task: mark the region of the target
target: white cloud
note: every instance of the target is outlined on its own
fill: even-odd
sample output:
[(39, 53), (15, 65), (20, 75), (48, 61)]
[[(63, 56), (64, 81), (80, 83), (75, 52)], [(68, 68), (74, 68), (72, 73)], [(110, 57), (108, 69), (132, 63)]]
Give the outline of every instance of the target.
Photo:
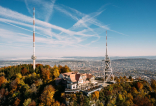
[[(50, 2), (45, 1), (41, 0), (25, 0), (25, 3), (27, 8), (30, 13), (32, 13), (32, 11), (30, 8), (32, 5), (29, 4), (33, 3), (36, 5), (42, 5), (42, 7), (41, 7), (44, 11), (45, 12), (40, 12), (41, 15), (42, 13), (47, 14), (44, 21), (42, 21), (38, 19), (35, 20), (36, 34), (36, 42), (39, 48), (40, 47), (49, 47), (53, 46), (57, 47), (63, 47), (68, 46), (80, 48), (83, 47), (87, 47), (91, 44), (98, 41), (100, 39), (99, 32), (99, 30), (97, 33), (96, 29), (101, 30), (106, 29), (104, 30), (109, 30), (114, 32), (119, 33), (119, 32), (112, 30), (106, 25), (102, 24), (101, 22), (96, 19), (96, 17), (100, 15), (103, 11), (100, 11), (89, 14), (85, 14), (75, 9), (68, 7), (64, 6), (54, 5), (55, 1), (56, 0), (53, 0)], [(0, 6), (0, 22), (3, 23), (7, 24), (12, 26), (32, 33), (33, 26), (32, 23), (33, 18), (9, 9)], [(5, 29), (0, 28), (1, 33), (0, 36), (4, 42), (9, 42), (9, 44), (2, 43), (7, 46), (11, 46), (11, 43), (14, 42), (14, 47), (20, 47), (24, 46), (26, 47), (30, 47), (32, 40), (32, 36), (26, 34), (20, 31), (21, 32), (16, 32)], [(76, 21), (71, 28), (68, 29), (48, 23), (49, 19), (53, 13), (54, 9), (70, 17), (74, 20)], [(91, 25), (93, 25), (97, 26), (96, 28), (92, 28)], [(91, 38), (94, 37), (93, 39), (87, 41), (88, 38)], [(61, 32), (56, 32), (52, 30), (56, 30)], [(18, 45), (21, 43), (22, 41), (22, 45)], [(80, 43), (83, 42), (82, 44)]]
[[(72, 13), (77, 13), (77, 16), (81, 16), (82, 18), (80, 19), (78, 18), (74, 15), (68, 11), (59, 6), (55, 5), (54, 8), (69, 16), (73, 19), (77, 21), (73, 26), (73, 27), (69, 29), (74, 29), (83, 27), (84, 28), (88, 28), (88, 29), (96, 34), (98, 38), (99, 38), (98, 34), (94, 31), (95, 30), (89, 27), (89, 26), (93, 25), (97, 25), (96, 26), (101, 28), (105, 30), (109, 30), (116, 33), (123, 35), (128, 36), (128, 35), (122, 33), (111, 29), (106, 25), (102, 24), (102, 22), (98, 21), (95, 17), (99, 16), (104, 10), (103, 8), (108, 5), (110, 4), (106, 4), (104, 5), (96, 12), (90, 14), (86, 14), (82, 13), (79, 11), (75, 9), (65, 6), (63, 6), (71, 10), (72, 11), (74, 12)], [(92, 42), (94, 42), (93, 40)]]
[[(82, 31), (73, 31), (69, 29), (67, 29), (51, 24), (47, 22), (46, 22), (36, 19), (36, 30), (39, 30), (35, 33), (44, 36), (49, 40), (46, 40), (47, 43), (48, 41), (51, 44), (65, 45), (78, 47), (76, 45), (84, 40), (83, 37), (88, 37), (97, 36), (94, 34), (86, 34)], [(0, 6), (0, 10), (3, 10), (1, 11), (0, 12), (0, 17), (1, 15), (0, 21), (10, 25), (14, 27), (16, 27), (25, 30), (29, 32), (32, 32), (32, 22), (33, 18), (22, 14), (11, 10)], [(52, 28), (53, 29), (63, 32), (64, 33), (56, 33), (52, 32)], [(41, 41), (43, 40), (43, 39), (38, 39)], [(51, 43), (52, 41), (54, 43)]]
[(25, 3), (29, 13), (32, 15), (32, 13), (31, 9), (34, 7), (41, 7), (36, 9), (37, 13), (37, 14), (39, 17), (43, 17), (44, 18), (46, 22), (48, 22), (53, 12), (53, 8), (56, 0), (45, 1), (43, 0), (25, 0)]

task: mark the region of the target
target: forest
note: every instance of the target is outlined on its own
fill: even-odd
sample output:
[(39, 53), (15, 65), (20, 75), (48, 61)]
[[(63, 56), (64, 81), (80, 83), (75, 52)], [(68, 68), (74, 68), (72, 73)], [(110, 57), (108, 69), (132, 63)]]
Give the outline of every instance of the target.
[(74, 106), (89, 106), (93, 105), (100, 106), (156, 106), (156, 80), (151, 79), (151, 83), (147, 83), (149, 82), (140, 79), (134, 80), (130, 77), (126, 79), (126, 76), (117, 78), (117, 76), (115, 79), (117, 83), (109, 85), (110, 86), (105, 87), (100, 91), (96, 91), (90, 95), (88, 96), (85, 95), (81, 92), (73, 93), (69, 94), (65, 94), (64, 91), (65, 88), (61, 85), (55, 85), (55, 79), (61, 74), (59, 73), (71, 72), (71, 70), (67, 65), (63, 66), (60, 65), (51, 67), (48, 65), (36, 64), (36, 68), (34, 71), (32, 64), (22, 64), (22, 65), (3, 67), (0, 68), (0, 106), (55, 106), (67, 106), (65, 105)]

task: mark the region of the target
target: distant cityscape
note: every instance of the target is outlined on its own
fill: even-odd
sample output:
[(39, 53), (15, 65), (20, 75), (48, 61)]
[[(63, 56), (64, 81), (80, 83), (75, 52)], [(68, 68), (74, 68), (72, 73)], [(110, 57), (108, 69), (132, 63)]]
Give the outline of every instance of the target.
[[(118, 77), (121, 76), (127, 76), (127, 77), (131, 76), (135, 79), (136, 78), (142, 77), (140, 78), (147, 80), (148, 82), (152, 79), (155, 79), (156, 81), (156, 59), (135, 58), (134, 58), (131, 58), (127, 59), (115, 59), (111, 60), (111, 64), (113, 69), (113, 74)], [(69, 68), (73, 71), (77, 71), (81, 73), (86, 73), (94, 75), (95, 77), (102, 76), (103, 76), (104, 72), (103, 74), (104, 67), (104, 63), (102, 60), (102, 58), (92, 58), (94, 59), (88, 58), (77, 58), (75, 59), (70, 60), (68, 59), (64, 60), (60, 60), (56, 59), (55, 60), (49, 59), (41, 60), (37, 60), (36, 63), (37, 64), (49, 65), (53, 67), (55, 65), (60, 65), (64, 66), (65, 65), (69, 66)], [(30, 60), (10, 60), (1, 60), (0, 63), (0, 67), (17, 65), (22, 64), (32, 64), (32, 61)]]

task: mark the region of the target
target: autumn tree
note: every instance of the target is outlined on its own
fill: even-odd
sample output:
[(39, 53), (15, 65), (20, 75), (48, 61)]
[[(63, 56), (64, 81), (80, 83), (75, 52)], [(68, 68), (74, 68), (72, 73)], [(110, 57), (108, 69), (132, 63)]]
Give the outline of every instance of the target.
[(134, 103), (138, 106), (153, 106), (149, 99), (146, 97), (141, 97), (143, 98), (137, 97), (134, 99)]
[(3, 88), (1, 89), (0, 90), (0, 99), (4, 97), (5, 93), (6, 92), (4, 88)]
[(46, 65), (44, 66), (46, 69), (50, 69), (51, 68), (50, 65)]
[(55, 68), (53, 72), (53, 74), (54, 78), (58, 78), (58, 77), (60, 74), (58, 68)]
[(32, 102), (27, 106), (36, 106), (36, 103), (33, 99)]
[(126, 79), (126, 76), (122, 77), (125, 79)]
[(31, 98), (27, 98), (29, 99), (25, 99), (23, 105), (24, 106), (28, 106), (31, 102)]
[(35, 85), (38, 86), (42, 85), (43, 84), (42, 79), (37, 79), (39, 80), (35, 81)]
[(60, 65), (58, 65), (59, 72), (60, 74), (62, 70), (62, 66)]
[(143, 84), (139, 82), (137, 82), (136, 85), (137, 89), (140, 90), (143, 88)]
[(50, 71), (44, 68), (42, 68), (41, 73), (43, 79), (46, 80), (46, 81), (51, 79), (50, 76)]
[(21, 73), (17, 73), (16, 76), (17, 78), (21, 79), (22, 77)]
[(65, 66), (61, 68), (61, 73), (71, 72), (71, 71), (67, 65), (65, 65)]
[(52, 106), (60, 106), (60, 104), (57, 100), (56, 102), (54, 102)]
[(117, 80), (119, 78), (115, 76), (114, 80)]
[(134, 87), (131, 88), (131, 93), (134, 95), (136, 95), (138, 92), (136, 88)]
[(18, 98), (17, 98), (14, 103), (13, 106), (19, 106), (21, 100)]
[(83, 106), (90, 106), (90, 102), (89, 98), (88, 98), (85, 96), (84, 95), (83, 102)]
[(27, 74), (28, 72), (28, 70), (24, 67), (21, 71), (21, 72), (23, 76)]
[(122, 94), (118, 94), (118, 100), (121, 101), (123, 100), (123, 98)]
[(118, 77), (117, 82), (120, 83), (120, 79)]
[(151, 86), (155, 91), (156, 89), (156, 80), (152, 79), (151, 82)]
[(74, 101), (78, 100), (77, 99), (76, 94), (72, 94), (71, 96), (71, 100)]
[(53, 104), (55, 101), (53, 97), (55, 93), (55, 90), (52, 85), (47, 85), (44, 89), (43, 94), (42, 92), (40, 99), (42, 104), (43, 103), (45, 105), (49, 106)]
[(21, 79), (17, 78), (11, 82), (11, 88), (15, 90), (17, 89), (19, 82), (20, 84), (20, 80)]
[(7, 82), (7, 81), (4, 76), (1, 76), (0, 79), (0, 88), (2, 84)]
[(99, 91), (95, 91), (92, 95), (92, 99), (96, 100), (99, 99)]
[(132, 97), (131, 93), (128, 93), (127, 95), (127, 99), (132, 100), (133, 100), (133, 95)]

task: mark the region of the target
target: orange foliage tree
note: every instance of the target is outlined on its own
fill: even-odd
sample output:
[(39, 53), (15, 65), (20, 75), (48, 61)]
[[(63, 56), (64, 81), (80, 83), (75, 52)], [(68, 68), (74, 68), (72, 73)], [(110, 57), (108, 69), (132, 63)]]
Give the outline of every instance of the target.
[(54, 102), (52, 106), (60, 106), (60, 104), (57, 100), (55, 103)]
[(24, 67), (21, 72), (23, 74), (21, 75), (26, 75), (28, 72), (28, 70)]
[(147, 97), (143, 98), (137, 97), (134, 99), (134, 103), (138, 106), (153, 106), (150, 101)]
[(0, 91), (0, 96), (2, 99), (5, 94), (5, 89), (3, 87)]
[(137, 89), (134, 87), (131, 88), (131, 93), (134, 95), (138, 93)]
[(137, 89), (140, 90), (143, 88), (143, 84), (139, 82), (137, 82), (136, 85)]
[(44, 68), (42, 68), (41, 73), (43, 79), (46, 80), (50, 80), (51, 79), (50, 76), (50, 71)]
[(4, 76), (1, 76), (0, 79), (0, 88), (2, 84), (7, 82), (7, 81)]
[(155, 91), (156, 89), (156, 80), (153, 80), (152, 78), (151, 82), (151, 86)]
[(96, 100), (99, 99), (99, 91), (95, 91), (92, 95), (92, 99)]
[(19, 106), (21, 100), (17, 98), (14, 103), (13, 105), (15, 106)]
[(36, 102), (34, 100), (27, 106), (36, 106)]

